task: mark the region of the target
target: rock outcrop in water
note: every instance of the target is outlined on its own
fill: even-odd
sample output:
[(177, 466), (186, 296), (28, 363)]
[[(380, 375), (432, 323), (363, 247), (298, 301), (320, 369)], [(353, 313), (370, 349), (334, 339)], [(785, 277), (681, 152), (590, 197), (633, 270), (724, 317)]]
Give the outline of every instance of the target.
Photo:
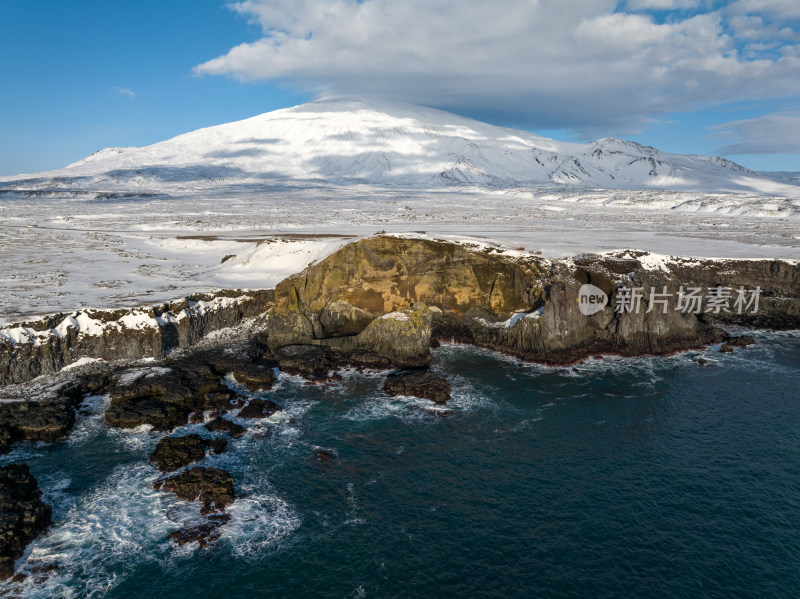
[(234, 484), (233, 478), (227, 471), (217, 468), (195, 467), (166, 478), (160, 479), (153, 483), (154, 488), (173, 492), (180, 498), (185, 500), (202, 502), (201, 514), (207, 514), (216, 511), (221, 511), (235, 501)]
[(13, 464), (0, 467), (0, 581), (8, 578), (14, 574), (14, 561), (23, 555), (26, 546), (50, 525), (52, 514), (51, 507), (43, 503), (37, 481), (31, 474), (27, 466), (22, 464)]
[(433, 372), (407, 371), (408, 372), (393, 373), (388, 375), (385, 381), (383, 389), (386, 394), (392, 396), (401, 395), (417, 397), (430, 400), (438, 404), (444, 404), (451, 399), (451, 386), (444, 377)]
[(133, 428), (147, 423), (156, 430), (167, 431), (188, 422), (190, 414), (213, 410), (220, 413), (244, 405), (244, 399), (225, 385), (221, 378), (236, 368), (248, 365), (249, 360), (247, 356), (236, 358), (221, 351), (213, 352), (194, 352), (164, 361), (160, 367), (149, 370), (140, 368), (138, 377), (131, 381), (123, 376), (118, 383), (109, 389), (112, 401), (105, 415), (107, 424), (123, 428)]
[(159, 441), (149, 458), (162, 472), (172, 472), (204, 458), (209, 447), (216, 453), (221, 453), (227, 447), (227, 441), (223, 439), (206, 440), (195, 433), (178, 437), (165, 437)]

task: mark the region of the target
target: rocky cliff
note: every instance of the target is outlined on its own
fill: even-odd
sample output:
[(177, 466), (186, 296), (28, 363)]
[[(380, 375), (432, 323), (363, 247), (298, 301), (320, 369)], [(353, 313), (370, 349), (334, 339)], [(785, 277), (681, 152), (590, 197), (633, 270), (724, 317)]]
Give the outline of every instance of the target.
[(211, 332), (238, 325), (246, 319), (262, 315), (272, 306), (273, 290), (261, 291), (221, 291), (215, 294), (197, 294), (178, 301), (146, 308), (110, 310), (83, 310), (67, 314), (58, 314), (0, 329), (0, 385), (12, 384), (55, 372), (83, 358), (100, 358), (106, 360), (133, 360), (145, 358), (161, 358), (172, 349), (190, 347)]
[[(269, 346), (281, 363), (285, 354), (297, 355), (330, 347), (340, 361), (357, 364), (363, 361), (357, 350), (368, 346), (377, 357), (371, 361), (401, 367), (424, 366), (430, 358), (426, 348), (431, 339), (470, 343), (537, 362), (559, 364), (574, 362), (596, 353), (613, 353), (625, 355), (667, 354), (723, 341), (727, 335), (717, 325), (730, 324), (779, 328), (800, 328), (800, 273), (797, 265), (779, 261), (759, 260), (708, 261), (653, 257), (645, 252), (624, 252), (608, 255), (587, 255), (568, 260), (549, 260), (517, 252), (424, 239), (380, 236), (355, 242), (279, 284), (268, 323)], [(583, 290), (593, 290), (602, 305), (593, 313), (580, 303)], [(397, 318), (396, 328), (384, 330), (379, 323), (388, 318)], [(422, 323), (430, 312), (430, 328)]]
[[(545, 364), (567, 364), (601, 352), (625, 355), (666, 354), (723, 341), (727, 334), (717, 327), (731, 325), (800, 329), (800, 270), (797, 264), (773, 260), (699, 260), (654, 256), (644, 252), (629, 251), (556, 260), (474, 244), (392, 236), (377, 236), (356, 241), (279, 283), (275, 290), (239, 292), (224, 291), (155, 307), (113, 311), (85, 310), (0, 329), (0, 384), (14, 383), (56, 371), (82, 358), (124, 359), (161, 358), (172, 349), (189, 347), (214, 330), (236, 326), (248, 318), (267, 317), (262, 331), (271, 356), (285, 371), (321, 377), (341, 364), (381, 368), (418, 368), (430, 363), (430, 344), (437, 340), (469, 343)], [(581, 305), (587, 298), (596, 305)]]

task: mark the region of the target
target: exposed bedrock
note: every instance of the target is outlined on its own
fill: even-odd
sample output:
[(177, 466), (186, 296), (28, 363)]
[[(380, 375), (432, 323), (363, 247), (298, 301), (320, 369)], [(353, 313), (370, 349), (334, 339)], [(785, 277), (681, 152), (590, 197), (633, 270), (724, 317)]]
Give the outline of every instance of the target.
[(42, 502), (37, 480), (31, 475), (28, 466), (21, 464), (14, 464), (0, 467), (0, 581), (14, 574), (14, 561), (22, 556), (27, 545), (47, 528), (51, 522), (52, 508)]
[(142, 425), (151, 425), (155, 430), (168, 431), (187, 423), (191, 413), (200, 414), (211, 411), (221, 414), (230, 409), (243, 407), (245, 399), (224, 384), (223, 377), (229, 372), (246, 365), (247, 358), (233, 356), (220, 350), (208, 351), (195, 351), (164, 361), (156, 370), (138, 369), (138, 377), (132, 377), (124, 372), (108, 390), (112, 402), (104, 414), (107, 425), (123, 428), (132, 428)]
[(106, 387), (111, 381), (110, 376), (101, 373), (90, 377), (80, 377), (63, 384), (51, 395), (34, 400), (23, 400), (0, 403), (0, 454), (8, 452), (12, 443), (23, 440), (53, 442), (67, 435), (75, 423), (76, 408), (85, 395), (96, 392)]
[[(570, 363), (598, 353), (662, 355), (724, 341), (728, 335), (716, 325), (733, 324), (779, 328), (800, 328), (800, 276), (797, 265), (779, 261), (759, 260), (706, 261), (677, 259), (651, 260), (645, 252), (622, 252), (611, 255), (585, 255), (569, 260), (548, 260), (534, 256), (430, 240), (380, 236), (357, 241), (279, 284), (268, 323), (268, 345), (283, 369), (318, 375), (339, 363), (398, 368), (419, 368), (430, 364), (430, 338), (475, 344), (525, 359), (550, 364)], [(677, 298), (695, 286), (704, 300), (720, 285), (732, 294), (725, 308), (707, 311), (681, 308)], [(579, 303), (579, 289), (592, 284), (605, 306), (590, 314)], [(733, 302), (740, 286), (748, 292), (760, 288), (759, 309), (751, 304), (739, 314)], [(632, 287), (641, 290), (638, 305), (616, 310)]]
[(179, 301), (147, 308), (108, 310), (84, 310), (68, 314), (57, 314), (33, 321), (16, 324), (0, 330), (0, 385), (22, 382), (43, 374), (53, 373), (83, 357), (101, 358), (107, 360), (132, 360), (144, 358), (161, 358), (171, 349), (189, 347), (213, 331), (238, 325), (244, 320), (265, 313), (271, 305), (273, 291), (223, 291), (213, 294), (198, 294)]
[(227, 471), (217, 468), (194, 467), (177, 474), (157, 480), (153, 484), (154, 488), (170, 491), (182, 499), (202, 502), (203, 506), (201, 513), (206, 514), (215, 511), (221, 511), (235, 501), (234, 482), (232, 477)]
[(162, 438), (156, 446), (149, 459), (163, 472), (171, 472), (205, 458), (207, 448), (211, 448), (215, 453), (221, 453), (227, 447), (227, 441), (223, 438), (211, 440), (203, 438), (195, 434), (189, 434), (183, 436)]
[[(737, 325), (783, 329), (800, 328), (800, 270), (797, 264), (774, 260), (701, 260), (657, 257), (644, 252), (628, 251), (555, 260), (473, 244), (389, 236), (377, 236), (353, 242), (267, 291), (224, 291), (154, 308), (113, 311), (84, 311), (0, 329), (0, 384), (9, 384), (56, 371), (82, 357), (113, 359), (163, 358), (170, 349), (189, 347), (211, 332), (253, 319), (267, 353), (259, 363), (233, 365), (225, 371), (250, 390), (268, 390), (272, 385), (276, 363), (284, 371), (327, 381), (330, 371), (344, 365), (390, 369), (426, 368), (431, 362), (430, 346), (438, 340), (470, 343), (533, 361), (556, 365), (574, 362), (592, 354), (661, 355), (724, 341), (727, 335), (718, 326)], [(110, 413), (121, 427), (149, 423), (164, 430), (183, 423), (190, 411), (213, 408), (213, 398), (206, 401), (194, 392), (163, 386), (116, 397)], [(705, 301), (700, 310), (679, 309), (678, 297), (693, 290)], [(579, 291), (591, 284), (599, 304), (590, 314), (579, 303)], [(715, 289), (723, 289), (729, 296), (723, 310), (708, 310), (708, 298)], [(154, 396), (170, 400), (161, 422), (150, 422)], [(616, 310), (632, 288), (639, 292), (636, 309)], [(749, 303), (736, 309), (735, 298), (741, 289)], [(218, 380), (205, 391), (224, 394)], [(750, 302), (754, 290), (760, 291), (757, 307)], [(0, 429), (0, 447), (10, 433)]]
[(444, 404), (451, 399), (451, 387), (445, 378), (438, 374), (430, 371), (404, 371), (397, 373), (392, 373), (387, 376), (383, 389), (386, 394), (391, 396), (404, 395), (428, 399), (438, 404)]

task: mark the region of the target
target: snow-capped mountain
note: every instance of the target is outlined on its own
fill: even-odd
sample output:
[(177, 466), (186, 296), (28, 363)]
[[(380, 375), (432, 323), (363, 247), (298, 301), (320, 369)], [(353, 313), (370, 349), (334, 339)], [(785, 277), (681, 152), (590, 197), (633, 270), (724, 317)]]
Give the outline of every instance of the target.
[(669, 154), (636, 143), (607, 138), (585, 144), (558, 142), (528, 132), (494, 126), (439, 110), (394, 102), (342, 100), (321, 100), (231, 123), (202, 129), (142, 148), (107, 148), (61, 170), (0, 179), (0, 190), (61, 191), (97, 190), (165, 193), (199, 184), (220, 186), (294, 183), (362, 183), (400, 187), (429, 188), (466, 185), (495, 187), (560, 186), (609, 189), (735, 192), (800, 196), (800, 187), (794, 181), (753, 172), (723, 158)]

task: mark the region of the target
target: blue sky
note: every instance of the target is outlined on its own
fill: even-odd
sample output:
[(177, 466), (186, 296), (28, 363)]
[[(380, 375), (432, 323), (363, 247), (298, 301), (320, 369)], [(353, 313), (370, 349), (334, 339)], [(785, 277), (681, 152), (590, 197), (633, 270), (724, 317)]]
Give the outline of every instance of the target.
[(16, 2), (1, 0), (0, 9), (3, 88), (0, 92), (0, 176), (62, 167), (106, 146), (147, 145), (196, 128), (232, 121), (306, 101), (322, 93), (377, 95), (446, 109), (497, 124), (515, 126), (560, 139), (581, 141), (608, 136), (622, 137), (672, 152), (722, 155), (756, 170), (800, 170), (800, 4), (795, 0), (625, 0), (519, 1), (513, 0), (359, 0), (189, 0), (117, 2), (95, 0)]

